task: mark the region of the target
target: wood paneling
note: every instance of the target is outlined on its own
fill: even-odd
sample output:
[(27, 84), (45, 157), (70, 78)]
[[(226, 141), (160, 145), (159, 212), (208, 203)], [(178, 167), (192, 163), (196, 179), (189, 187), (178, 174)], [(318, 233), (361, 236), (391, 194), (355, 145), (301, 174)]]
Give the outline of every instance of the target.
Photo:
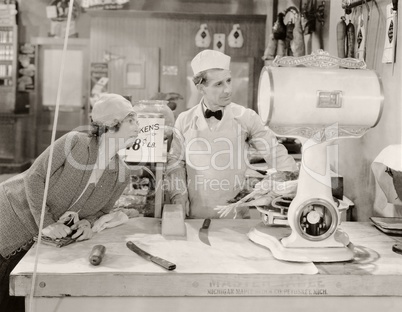
[[(141, 48), (129, 46), (110, 46), (110, 52), (114, 55), (118, 56), (118, 59), (109, 62), (109, 91), (115, 93), (121, 94), (125, 96), (131, 96), (132, 100), (136, 101), (149, 98), (153, 95), (158, 92), (159, 84), (159, 80), (153, 77), (159, 77), (159, 48)], [(137, 68), (136, 75), (130, 80), (129, 73), (126, 71), (133, 66)], [(131, 84), (135, 82), (135, 86)]]
[[(91, 52), (90, 58), (91, 62), (102, 62), (105, 51), (109, 51), (112, 46), (125, 46), (144, 48), (160, 48), (160, 77), (152, 77), (160, 81), (159, 92), (178, 92), (185, 97), (186, 73), (186, 63), (190, 60), (202, 49), (195, 46), (195, 36), (201, 24), (206, 23), (211, 34), (220, 33), (229, 34), (232, 29), (233, 24), (238, 23), (244, 37), (244, 44), (242, 48), (230, 48), (227, 43), (225, 53), (233, 57), (254, 57), (256, 69), (254, 72), (253, 87), (258, 84), (259, 74), (263, 64), (261, 59), (265, 46), (265, 16), (259, 16), (225, 16), (221, 16), (160, 14), (155, 17), (151, 14), (142, 14), (138, 12), (124, 12), (91, 12), (90, 48)], [(162, 75), (161, 67), (165, 66), (177, 66), (178, 70), (177, 75)]]
[(197, 0), (137, 0), (135, 1), (130, 1), (128, 9), (133, 10), (164, 12), (175, 12), (210, 13), (215, 14), (219, 13), (224, 14), (265, 14), (267, 7), (267, 3), (273, 0)]

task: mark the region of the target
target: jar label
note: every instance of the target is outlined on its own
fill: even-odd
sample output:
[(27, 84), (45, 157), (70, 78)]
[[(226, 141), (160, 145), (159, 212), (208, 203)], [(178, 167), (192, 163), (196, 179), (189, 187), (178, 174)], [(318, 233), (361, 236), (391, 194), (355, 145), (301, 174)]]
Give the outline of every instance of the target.
[(139, 114), (138, 117), (140, 131), (134, 143), (130, 148), (126, 149), (126, 162), (166, 162), (166, 148), (164, 142), (164, 118), (159, 116), (155, 117), (147, 116)]

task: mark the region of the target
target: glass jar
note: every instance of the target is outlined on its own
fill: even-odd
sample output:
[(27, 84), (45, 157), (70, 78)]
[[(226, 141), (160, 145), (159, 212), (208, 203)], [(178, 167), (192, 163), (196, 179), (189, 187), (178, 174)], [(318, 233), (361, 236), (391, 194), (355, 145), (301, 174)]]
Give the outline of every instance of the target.
[(173, 129), (175, 120), (174, 113), (167, 105), (170, 102), (163, 100), (141, 100), (134, 104), (134, 109), (138, 115), (145, 115), (149, 114), (151, 117), (154, 114), (158, 115), (162, 114), (165, 120), (164, 135), (164, 139), (171, 139), (173, 133)]

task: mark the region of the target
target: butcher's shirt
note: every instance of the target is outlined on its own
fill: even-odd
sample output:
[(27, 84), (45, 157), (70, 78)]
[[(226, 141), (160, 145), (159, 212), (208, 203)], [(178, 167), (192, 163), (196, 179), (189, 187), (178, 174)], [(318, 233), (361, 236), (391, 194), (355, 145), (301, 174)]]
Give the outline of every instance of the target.
[[(223, 114), (227, 114), (230, 109), (235, 121), (239, 124), (241, 131), (245, 133), (245, 139), (248, 145), (256, 150), (258, 155), (262, 157), (270, 168), (274, 168), (279, 171), (294, 171), (299, 170), (293, 157), (289, 155), (285, 147), (281, 144), (279, 144), (277, 139), (273, 132), (267, 127), (263, 123), (260, 117), (255, 111), (232, 102), (223, 109)], [(199, 125), (201, 118), (205, 120), (202, 104), (202, 99), (199, 104), (187, 111), (181, 113), (176, 120), (171, 146), (168, 154), (167, 171), (167, 175), (175, 173), (175, 176), (185, 179), (186, 156), (185, 155), (186, 141), (184, 135), (192, 125)], [(214, 131), (221, 121), (211, 117), (206, 120), (210, 130)], [(183, 193), (184, 190), (171, 190), (170, 198), (174, 197), (178, 193)], [(186, 185), (185, 181), (178, 185)], [(226, 131), (233, 131), (231, 128)]]

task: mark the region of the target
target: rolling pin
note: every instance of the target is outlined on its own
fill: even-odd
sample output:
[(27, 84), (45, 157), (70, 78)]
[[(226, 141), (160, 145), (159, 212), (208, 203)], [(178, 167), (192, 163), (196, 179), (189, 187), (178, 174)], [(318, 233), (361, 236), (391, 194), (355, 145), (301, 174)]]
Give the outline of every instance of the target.
[(89, 260), (92, 265), (99, 265), (103, 259), (106, 250), (105, 246), (101, 245), (95, 245), (92, 250), (89, 257)]

